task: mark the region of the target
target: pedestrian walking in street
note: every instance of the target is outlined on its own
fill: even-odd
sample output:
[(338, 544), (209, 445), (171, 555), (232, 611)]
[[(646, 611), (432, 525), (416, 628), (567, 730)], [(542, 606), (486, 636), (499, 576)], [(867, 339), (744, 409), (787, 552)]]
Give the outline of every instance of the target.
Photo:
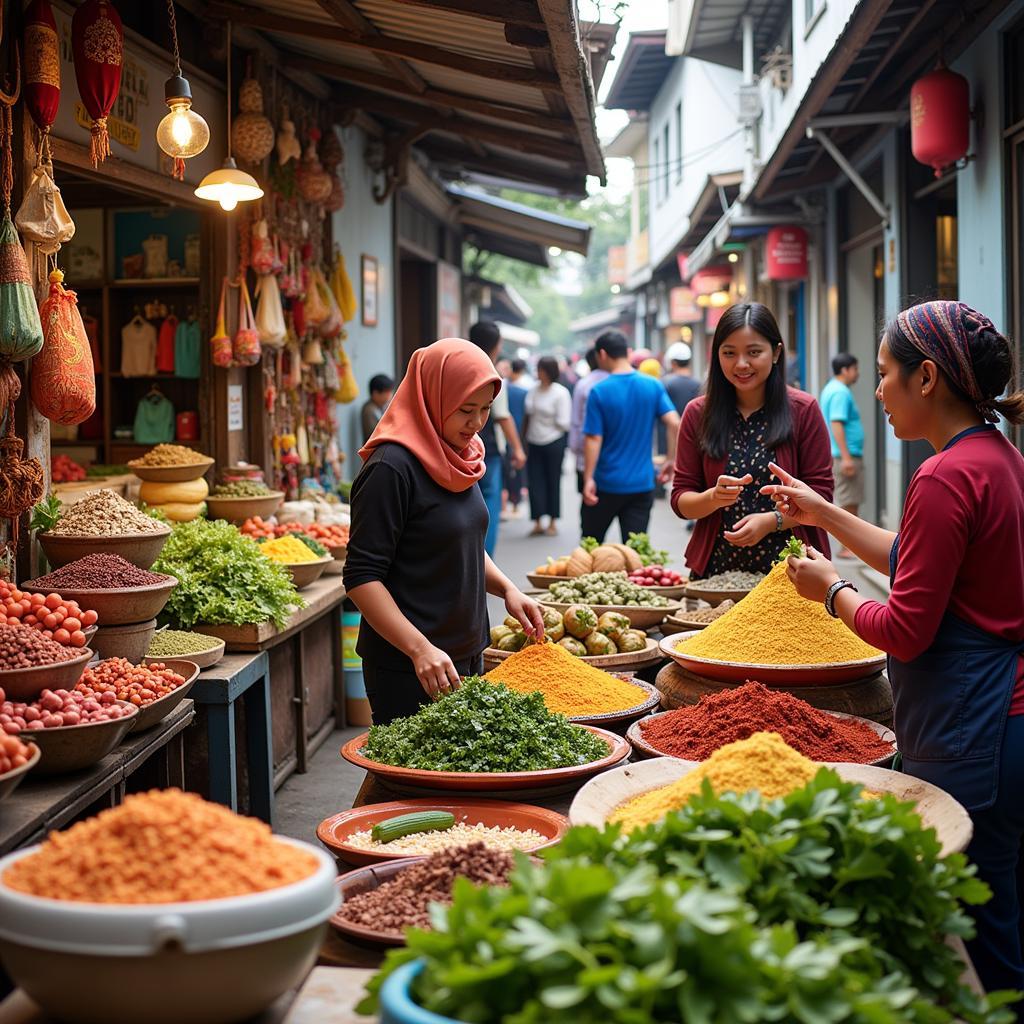
[(512, 584), (483, 550), (489, 515), (477, 484), (485, 474), (484, 447), (479, 435), (502, 383), (490, 359), (476, 347), (461, 339), (446, 339), (415, 351), (403, 380), (369, 443), (359, 451), (365, 462), (351, 488), (352, 525), (343, 578), (348, 595), (363, 615), (356, 651), (362, 657), (365, 683), (375, 725), (414, 714), (423, 704), (459, 686), (460, 677), (481, 672), (481, 653), (488, 643), (486, 593), (501, 597), (507, 610), (532, 637), (544, 635), (540, 607)]
[[(503, 387), (496, 395), (490, 410), (490, 416), (481, 428), (480, 435), (485, 447), (486, 471), (480, 483), (489, 516), (485, 547), (486, 553), (493, 557), (498, 538), (502, 504), (503, 480), (502, 459), (506, 444), (511, 454), (510, 459), (513, 466), (521, 469), (526, 464), (526, 457), (510, 410), (507, 392)], [(469, 340), (483, 351), (494, 365), (499, 358), (501, 347), (501, 335), (497, 325), (489, 321), (481, 321), (470, 327)]]
[(661, 382), (633, 369), (630, 363), (628, 341), (620, 331), (610, 331), (601, 335), (595, 343), (598, 365), (609, 374), (589, 392), (584, 423), (584, 478), (581, 517), (582, 534), (603, 541), (610, 526), (617, 518), (623, 542), (633, 532), (646, 532), (653, 503), (656, 475), (652, 457), (652, 438), (655, 424), (662, 420), (668, 429), (668, 458), (658, 478), (662, 483), (671, 477), (679, 418)]
[[(526, 363), (523, 359), (517, 358), (510, 361), (509, 372), (504, 383), (508, 393), (509, 409), (520, 437), (524, 437), (524, 427), (526, 396), (534, 382), (526, 376)], [(503, 458), (503, 504), (502, 521), (521, 518), (520, 507), (523, 497), (525, 475), (523, 467), (515, 465), (511, 452), (507, 446)]]
[(578, 492), (582, 495), (583, 489), (584, 454), (584, 438), (583, 429), (588, 398), (592, 389), (609, 375), (607, 370), (599, 368), (596, 348), (592, 347), (584, 354), (584, 360), (589, 370), (578, 382), (572, 392), (572, 410), (569, 437), (569, 448), (575, 456)]
[(690, 345), (680, 341), (671, 344), (664, 355), (671, 371), (661, 380), (678, 413), (681, 417), (688, 403), (698, 396), (701, 390), (701, 384), (692, 374), (692, 350)]
[[(859, 378), (858, 359), (849, 353), (840, 353), (832, 359), (833, 378), (823, 387), (820, 398), (820, 405), (831, 436), (831, 448), (835, 489), (834, 503), (856, 517), (864, 496), (864, 465), (863, 460), (864, 430), (852, 388)], [(837, 553), (837, 557), (854, 557), (844, 546)]]
[(803, 479), (829, 502), (834, 491), (828, 433), (817, 403), (810, 394), (786, 386), (785, 347), (774, 314), (761, 303), (741, 303), (727, 309), (715, 331), (705, 395), (692, 399), (685, 409), (679, 434), (671, 506), (679, 517), (696, 521), (685, 555), (692, 578), (703, 578), (732, 570), (768, 573), (791, 530), (803, 541), (827, 552), (828, 539), (823, 531), (803, 526), (780, 513), (759, 489), (772, 481), (768, 463), (774, 462)]
[[(530, 535), (557, 536), (556, 522), (560, 515), (561, 477), (571, 416), (571, 398), (569, 392), (559, 381), (559, 368), (557, 360), (549, 356), (540, 359), (537, 366), (538, 382), (525, 396), (525, 439), (527, 443), (527, 470), (531, 515), (535, 523)], [(545, 529), (542, 520), (548, 516), (549, 522)]]
[(894, 727), (904, 773), (926, 780), (952, 795), (970, 814), (974, 832), (965, 853), (993, 894), (981, 905), (963, 908), (974, 917), (978, 933), (966, 946), (985, 990), (1024, 989), (1024, 958), (1020, 939), (1021, 894), (1016, 875), (1024, 850), (1024, 546), (1024, 458), (996, 426), (1001, 416), (1010, 424), (1024, 424), (1024, 392), (1018, 389), (1011, 345), (987, 317), (961, 302), (933, 301), (906, 309), (885, 330), (878, 351), (879, 384), (876, 393), (896, 437), (904, 441), (925, 440), (936, 452), (917, 469), (907, 490), (898, 535), (852, 516), (779, 467), (769, 488), (783, 515), (808, 526), (826, 529), (873, 569), (890, 576), (890, 593), (885, 603), (865, 598), (818, 552), (789, 560), (788, 572), (801, 596), (819, 602), (864, 640), (887, 653), (894, 700)]
[(393, 395), (395, 386), (393, 379), (384, 374), (377, 374), (370, 379), (369, 386), (370, 397), (363, 405), (361, 409), (361, 424), (364, 443), (369, 440)]

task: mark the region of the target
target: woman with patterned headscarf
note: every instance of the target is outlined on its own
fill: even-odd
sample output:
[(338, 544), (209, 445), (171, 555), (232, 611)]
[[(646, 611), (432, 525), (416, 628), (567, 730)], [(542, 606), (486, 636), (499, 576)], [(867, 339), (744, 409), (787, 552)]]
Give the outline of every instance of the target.
[(871, 566), (890, 575), (892, 592), (885, 603), (865, 599), (817, 551), (789, 561), (789, 574), (801, 596), (820, 601), (862, 638), (889, 654), (888, 672), (894, 695), (894, 725), (904, 771), (942, 787), (969, 810), (975, 831), (967, 852), (994, 893), (991, 901), (976, 910), (977, 935), (968, 948), (986, 989), (1024, 989), (1019, 898), (1015, 879), (1024, 833), (1024, 457), (995, 426), (1001, 416), (1011, 424), (1024, 423), (1024, 392), (1017, 389), (1011, 346), (988, 318), (960, 302), (934, 301), (903, 310), (885, 330), (878, 352), (878, 398), (898, 439), (928, 441), (936, 452), (916, 472), (908, 488), (898, 535), (871, 525), (832, 505), (781, 470), (773, 470), (782, 483), (764, 488), (789, 517), (827, 530)]

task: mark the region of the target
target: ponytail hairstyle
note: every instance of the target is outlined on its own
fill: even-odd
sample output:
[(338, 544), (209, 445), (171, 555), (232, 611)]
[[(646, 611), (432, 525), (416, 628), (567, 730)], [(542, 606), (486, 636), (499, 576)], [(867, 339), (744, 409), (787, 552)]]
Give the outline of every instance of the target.
[(765, 406), (767, 425), (765, 445), (773, 449), (792, 438), (792, 417), (785, 379), (785, 347), (777, 321), (768, 306), (756, 302), (735, 304), (725, 311), (715, 330), (706, 387), (706, 394), (699, 434), (701, 447), (711, 458), (720, 459), (727, 455), (736, 407), (736, 391), (721, 369), (718, 352), (733, 333), (748, 326), (775, 350), (782, 349), (766, 381)]
[(1011, 344), (988, 318), (963, 303), (943, 301), (924, 303), (901, 312), (885, 329), (883, 339), (905, 379), (927, 359), (935, 361), (955, 399), (975, 408), (982, 417), (991, 422), (998, 422), (1000, 415), (1015, 426), (1024, 423), (1024, 390), (1020, 390)]

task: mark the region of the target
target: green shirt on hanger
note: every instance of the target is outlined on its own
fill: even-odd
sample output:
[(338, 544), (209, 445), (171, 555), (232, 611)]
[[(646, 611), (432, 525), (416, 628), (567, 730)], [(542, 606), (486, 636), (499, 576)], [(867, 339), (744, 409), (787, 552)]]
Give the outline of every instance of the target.
[(198, 379), (201, 374), (201, 361), (202, 339), (199, 321), (194, 319), (179, 321), (175, 335), (175, 373), (179, 378)]
[(134, 423), (134, 440), (141, 444), (156, 444), (173, 442), (175, 435), (175, 410), (173, 404), (165, 397), (157, 392), (151, 392), (139, 401)]

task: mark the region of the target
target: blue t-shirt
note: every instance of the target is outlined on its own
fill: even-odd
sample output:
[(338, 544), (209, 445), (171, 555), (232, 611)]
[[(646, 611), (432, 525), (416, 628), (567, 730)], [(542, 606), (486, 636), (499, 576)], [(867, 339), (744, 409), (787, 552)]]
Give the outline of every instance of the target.
[(833, 458), (841, 458), (841, 453), (832, 432), (832, 422), (837, 421), (845, 424), (846, 441), (851, 457), (863, 457), (864, 431), (860, 415), (852, 391), (849, 386), (834, 378), (823, 387), (819, 403), (829, 430)]
[(517, 429), (521, 434), (525, 413), (525, 406), (528, 389), (510, 382), (507, 386), (508, 399), (510, 412)]
[(626, 374), (612, 374), (594, 387), (588, 396), (583, 434), (602, 436), (602, 445), (594, 480), (599, 490), (616, 494), (633, 494), (651, 491), (654, 486), (654, 468), (652, 458), (652, 428), (665, 414), (674, 412), (674, 407), (661, 381), (643, 374), (633, 372)]

